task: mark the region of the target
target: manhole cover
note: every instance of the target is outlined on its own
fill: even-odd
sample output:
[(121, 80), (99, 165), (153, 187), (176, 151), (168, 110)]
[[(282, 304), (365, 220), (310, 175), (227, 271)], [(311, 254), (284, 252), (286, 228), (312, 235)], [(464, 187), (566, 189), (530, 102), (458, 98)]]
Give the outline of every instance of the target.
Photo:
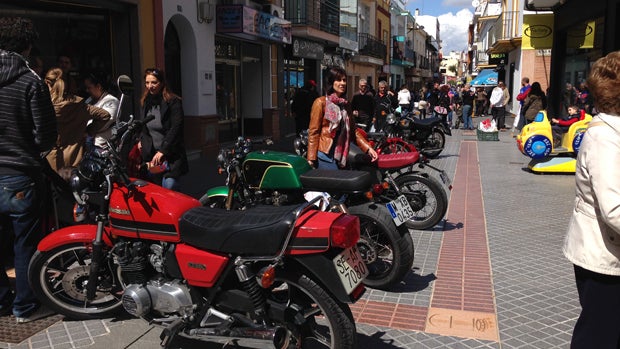
[(30, 322), (17, 324), (14, 315), (0, 317), (0, 342), (11, 343), (20, 343), (39, 332), (45, 329), (63, 319), (63, 315), (56, 315)]

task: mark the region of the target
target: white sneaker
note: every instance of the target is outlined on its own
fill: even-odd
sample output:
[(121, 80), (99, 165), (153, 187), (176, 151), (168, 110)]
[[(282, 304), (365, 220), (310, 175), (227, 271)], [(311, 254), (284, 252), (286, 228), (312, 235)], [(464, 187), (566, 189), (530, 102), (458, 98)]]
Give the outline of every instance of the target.
[(16, 317), (16, 322), (19, 323), (26, 323), (44, 318), (49, 316), (55, 314), (53, 311), (46, 307), (42, 305), (41, 306), (29, 315), (28, 316)]

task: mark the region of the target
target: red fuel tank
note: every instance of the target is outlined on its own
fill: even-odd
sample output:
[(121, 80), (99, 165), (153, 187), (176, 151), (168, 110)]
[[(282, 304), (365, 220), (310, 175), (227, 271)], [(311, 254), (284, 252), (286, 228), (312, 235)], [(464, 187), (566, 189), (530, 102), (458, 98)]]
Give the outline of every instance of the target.
[(110, 202), (109, 212), (111, 233), (120, 236), (172, 242), (180, 242), (178, 222), (183, 213), (192, 208), (200, 205), (199, 201), (187, 195), (163, 188), (157, 185), (145, 182), (144, 186), (135, 187), (130, 191), (126, 188), (115, 185)]

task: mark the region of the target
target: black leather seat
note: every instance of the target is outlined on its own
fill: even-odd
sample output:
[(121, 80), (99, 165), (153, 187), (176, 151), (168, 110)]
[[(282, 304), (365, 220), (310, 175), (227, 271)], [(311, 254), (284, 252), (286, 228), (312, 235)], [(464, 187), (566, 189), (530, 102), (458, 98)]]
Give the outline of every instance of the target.
[(364, 171), (334, 170), (328, 170), (314, 169), (300, 175), (300, 182), (305, 190), (332, 192), (345, 193), (352, 193), (370, 190), (373, 180), (371, 173)]
[(245, 210), (228, 210), (203, 207), (196, 207), (184, 213), (179, 222), (180, 235), (182, 241), (197, 248), (235, 254), (268, 256), (275, 255), (281, 248), (295, 218), (295, 210), (300, 206), (258, 206)]

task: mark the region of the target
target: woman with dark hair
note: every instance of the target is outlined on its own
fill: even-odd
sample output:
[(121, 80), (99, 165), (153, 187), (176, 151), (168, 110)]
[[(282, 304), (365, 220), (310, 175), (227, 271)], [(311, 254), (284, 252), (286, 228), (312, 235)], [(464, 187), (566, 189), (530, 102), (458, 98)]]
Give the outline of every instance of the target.
[(99, 147), (106, 147), (106, 140), (111, 137), (111, 126), (115, 123), (115, 119), (120, 101), (113, 95), (109, 93), (109, 84), (106, 75), (101, 71), (93, 71), (84, 78), (84, 84), (89, 97), (86, 101), (86, 103), (106, 110), (110, 115), (110, 119), (103, 129), (95, 135), (94, 144)]
[(542, 90), (541, 86), (539, 82), (534, 82), (532, 85), (521, 109), (521, 117), (517, 126), (517, 133), (527, 124), (534, 120), (539, 111), (546, 109), (547, 105), (546, 95)]
[(448, 114), (451, 110), (451, 102), (449, 94), (450, 90), (450, 86), (446, 84), (439, 86), (438, 98), (437, 96), (437, 102), (433, 109), (434, 113), (437, 117), (441, 117), (442, 121), (446, 126), (446, 127), (451, 128), (451, 125), (449, 125), (447, 120)]
[(347, 81), (346, 72), (342, 68), (334, 67), (329, 70), (327, 77), (328, 87), (327, 95), (317, 98), (312, 105), (308, 135), (308, 147), (307, 158), (309, 163), (314, 167), (324, 169), (337, 169), (346, 165), (350, 142), (355, 141), (358, 147), (371, 156), (374, 162), (377, 158), (377, 154), (366, 140), (359, 132), (355, 126), (350, 105), (345, 98)]
[(141, 152), (142, 160), (147, 162), (148, 166), (163, 169), (158, 173), (150, 173), (151, 180), (165, 188), (179, 190), (179, 177), (187, 173), (189, 169), (184, 143), (184, 116), (181, 99), (168, 88), (163, 70), (155, 68), (145, 69), (145, 89), (141, 99), (141, 115), (143, 119), (152, 115), (154, 119), (143, 128), (138, 147)]
[(620, 176), (620, 100), (617, 95), (620, 88), (620, 51), (615, 51), (595, 61), (587, 81), (593, 97), (595, 107), (600, 113), (594, 117), (589, 124), (578, 153), (575, 176), (576, 196), (563, 249), (564, 254), (573, 265), (579, 299), (582, 310), (574, 328), (571, 345), (572, 349), (589, 348), (618, 348), (620, 341), (620, 253), (620, 191), (617, 181)]

